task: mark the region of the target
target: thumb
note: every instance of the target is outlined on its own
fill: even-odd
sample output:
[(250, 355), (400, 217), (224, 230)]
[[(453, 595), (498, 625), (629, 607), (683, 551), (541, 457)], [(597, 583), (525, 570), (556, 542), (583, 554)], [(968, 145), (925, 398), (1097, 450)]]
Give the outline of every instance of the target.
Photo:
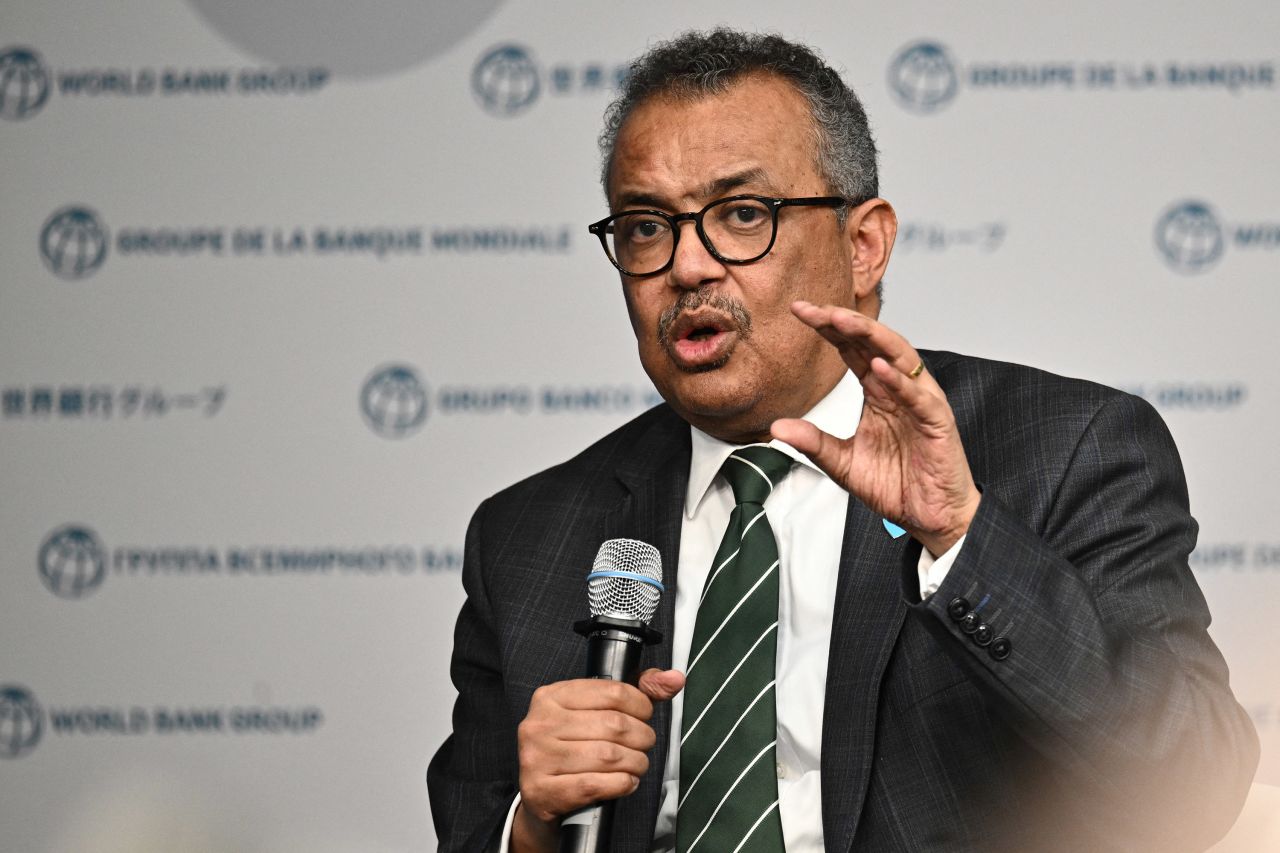
[(638, 687), (651, 701), (666, 701), (670, 699), (682, 690), (685, 684), (685, 675), (678, 670), (661, 670), (651, 667), (640, 675)]
[(839, 477), (842, 453), (842, 442), (811, 423), (801, 419), (780, 419), (773, 422), (770, 430), (772, 437), (787, 444), (806, 455), (816, 465), (838, 483), (843, 482)]

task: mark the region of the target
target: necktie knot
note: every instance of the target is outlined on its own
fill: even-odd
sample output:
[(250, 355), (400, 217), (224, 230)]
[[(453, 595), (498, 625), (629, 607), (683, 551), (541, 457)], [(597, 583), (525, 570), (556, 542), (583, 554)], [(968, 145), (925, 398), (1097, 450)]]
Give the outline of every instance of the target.
[(793, 459), (780, 450), (763, 445), (752, 445), (735, 449), (726, 460), (721, 471), (733, 490), (736, 503), (762, 505), (773, 489), (788, 472)]

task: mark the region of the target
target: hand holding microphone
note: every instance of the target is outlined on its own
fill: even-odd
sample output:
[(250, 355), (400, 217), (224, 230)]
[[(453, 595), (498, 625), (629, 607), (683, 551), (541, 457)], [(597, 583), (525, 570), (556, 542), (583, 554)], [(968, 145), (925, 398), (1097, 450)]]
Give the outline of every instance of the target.
[[(612, 800), (632, 793), (648, 768), (647, 752), (657, 739), (649, 724), (654, 702), (670, 699), (685, 685), (682, 673), (652, 669), (637, 675), (639, 652), (649, 632), (647, 625), (656, 611), (661, 584), (661, 567), (657, 550), (635, 540), (609, 540), (603, 544), (589, 577), (589, 596), (593, 618), (575, 626), (588, 637), (588, 677), (545, 685), (534, 693), (527, 716), (518, 729), (521, 801), (513, 826), (512, 847), (514, 851), (555, 851), (562, 840), (572, 850), (605, 850), (608, 844), (607, 825)], [(560, 821), (569, 816), (562, 839)], [(597, 804), (610, 804), (599, 810), (584, 811)]]

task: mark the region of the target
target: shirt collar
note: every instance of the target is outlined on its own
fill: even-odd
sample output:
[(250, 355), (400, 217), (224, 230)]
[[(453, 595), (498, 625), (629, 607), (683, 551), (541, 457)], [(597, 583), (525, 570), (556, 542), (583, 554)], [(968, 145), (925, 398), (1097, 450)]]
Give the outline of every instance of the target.
[[(863, 395), (860, 383), (851, 371), (847, 371), (835, 387), (806, 414), (803, 418), (831, 435), (843, 439), (854, 435), (861, 414)], [(685, 505), (686, 518), (692, 519), (719, 471), (730, 454), (737, 446), (719, 440), (691, 425), (691, 463)], [(825, 476), (806, 456), (779, 440), (772, 440), (767, 444), (782, 451), (813, 470)]]

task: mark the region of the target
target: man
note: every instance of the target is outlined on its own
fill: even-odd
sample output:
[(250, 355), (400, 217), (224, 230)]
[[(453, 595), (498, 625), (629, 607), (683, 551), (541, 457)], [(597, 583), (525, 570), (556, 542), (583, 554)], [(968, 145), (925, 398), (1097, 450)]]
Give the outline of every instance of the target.
[[(878, 320), (882, 279), (897, 231), (894, 210), (878, 196), (874, 147), (858, 98), (809, 50), (779, 39), (718, 30), (660, 45), (637, 62), (602, 135), (610, 216), (593, 227), (617, 269), (644, 368), (666, 401), (563, 464), (486, 500), (470, 526), (452, 674), (459, 693), (452, 736), (432, 761), (428, 780), (441, 850), (555, 850), (561, 818), (588, 803), (617, 797), (613, 850), (1064, 850), (1205, 849), (1230, 827), (1257, 765), (1257, 736), (1229, 690), (1225, 663), (1207, 635), (1208, 611), (1186, 563), (1196, 533), (1175, 448), (1159, 417), (1142, 401), (1107, 388), (1006, 364), (917, 349)], [(618, 535), (649, 541), (661, 551), (667, 589), (654, 625), (667, 639), (648, 650), (640, 688), (582, 678), (585, 645), (567, 627), (583, 615), (584, 571), (601, 541)], [(744, 620), (766, 601), (764, 630)], [(759, 690), (734, 691), (765, 667)], [(723, 605), (722, 587), (746, 577)]]

